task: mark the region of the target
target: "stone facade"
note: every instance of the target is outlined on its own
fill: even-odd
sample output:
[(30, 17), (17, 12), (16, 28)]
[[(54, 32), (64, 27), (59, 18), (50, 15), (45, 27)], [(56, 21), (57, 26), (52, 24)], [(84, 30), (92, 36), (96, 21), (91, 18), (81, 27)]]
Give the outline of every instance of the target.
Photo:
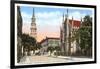
[(74, 20), (72, 16), (72, 19), (69, 19), (68, 15), (68, 11), (66, 16), (65, 14), (65, 18), (63, 14), (63, 21), (62, 25), (60, 29), (60, 39), (62, 51), (63, 55), (65, 55), (69, 56), (75, 53), (77, 53), (75, 52), (79, 49), (79, 45), (78, 47), (76, 40), (72, 41), (74, 42), (71, 41), (72, 37), (76, 31), (80, 28), (81, 22), (82, 21)]

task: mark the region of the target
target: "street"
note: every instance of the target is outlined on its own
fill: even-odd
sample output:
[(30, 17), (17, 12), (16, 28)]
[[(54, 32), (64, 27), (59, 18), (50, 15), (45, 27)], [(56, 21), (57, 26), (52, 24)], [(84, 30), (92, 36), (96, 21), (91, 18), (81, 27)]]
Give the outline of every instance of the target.
[(40, 56), (36, 56), (32, 55), (34, 56), (24, 56), (21, 60), (19, 64), (35, 64), (33, 65), (38, 64), (44, 64), (57, 63), (63, 63), (74, 62), (78, 62), (87, 61), (91, 61), (93, 59), (89, 58), (81, 58), (71, 57), (57, 56), (58, 57), (54, 56), (42, 56), (44, 55)]

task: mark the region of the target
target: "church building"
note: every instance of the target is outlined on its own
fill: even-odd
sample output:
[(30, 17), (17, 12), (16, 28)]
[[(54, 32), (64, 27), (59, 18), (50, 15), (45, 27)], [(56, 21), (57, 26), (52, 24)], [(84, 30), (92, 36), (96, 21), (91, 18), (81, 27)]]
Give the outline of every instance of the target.
[(65, 15), (63, 15), (63, 20), (62, 25), (60, 29), (60, 40), (61, 44), (60, 42), (61, 46), (63, 55), (69, 56), (75, 54), (79, 49), (80, 51), (80, 48), (77, 42), (75, 41), (77, 40), (72, 41), (72, 37), (74, 36), (76, 31), (80, 28), (81, 24), (81, 19), (80, 21), (76, 20), (74, 20), (73, 16), (71, 20), (70, 18), (69, 20), (68, 11), (67, 9), (67, 14)]

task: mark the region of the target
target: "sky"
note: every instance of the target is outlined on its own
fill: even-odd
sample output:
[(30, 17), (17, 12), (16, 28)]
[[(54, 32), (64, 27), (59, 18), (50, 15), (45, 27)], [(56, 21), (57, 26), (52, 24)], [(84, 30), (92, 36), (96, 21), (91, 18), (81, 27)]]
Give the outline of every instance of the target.
[(36, 21), (37, 33), (37, 41), (39, 42), (43, 39), (45, 39), (45, 37), (60, 37), (60, 26), (62, 25), (63, 15), (64, 13), (64, 15), (67, 14), (67, 9), (68, 9), (68, 16), (70, 20), (72, 17), (76, 20), (81, 20), (81, 18), (82, 18), (86, 15), (91, 15), (89, 16), (93, 15), (92, 11), (89, 9), (81, 9), (66, 8), (68, 7), (64, 8), (60, 8), (48, 7), (37, 7), (25, 6), (21, 6), (21, 13), (23, 21), (23, 33), (27, 33), (28, 34), (30, 33), (30, 29), (31, 23), (32, 20), (31, 20), (33, 12), (33, 8), (34, 8)]

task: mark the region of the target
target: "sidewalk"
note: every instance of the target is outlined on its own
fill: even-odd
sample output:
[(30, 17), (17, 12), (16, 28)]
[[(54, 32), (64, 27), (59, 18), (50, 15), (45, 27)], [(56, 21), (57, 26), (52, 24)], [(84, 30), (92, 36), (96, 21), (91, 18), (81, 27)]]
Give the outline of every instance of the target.
[(85, 58), (80, 57), (76, 57), (66, 56), (68, 57), (64, 56), (59, 56), (56, 58), (66, 59), (70, 61), (68, 62), (77, 62), (88, 61), (92, 61), (92, 58), (88, 58), (84, 57)]

